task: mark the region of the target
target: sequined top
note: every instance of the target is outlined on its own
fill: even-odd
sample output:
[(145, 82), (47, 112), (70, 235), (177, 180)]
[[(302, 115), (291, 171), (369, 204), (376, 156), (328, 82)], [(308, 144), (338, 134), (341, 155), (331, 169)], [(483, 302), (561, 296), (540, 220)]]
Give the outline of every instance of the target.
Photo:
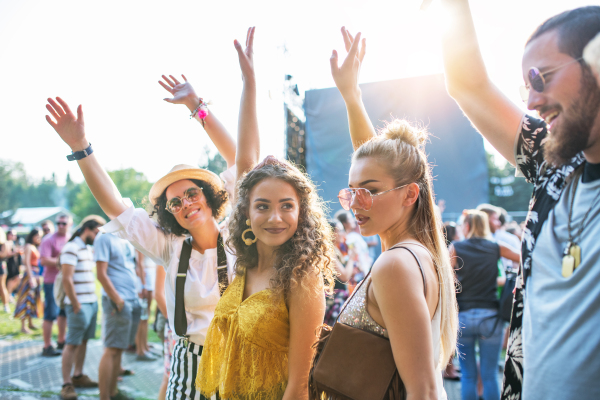
[(288, 310), (283, 296), (276, 297), (270, 288), (253, 294), (244, 300), (245, 275), (237, 276), (225, 292), (217, 305), (214, 317), (208, 329), (196, 382), (196, 386), (206, 398), (210, 398), (218, 391), (221, 399), (242, 399), (273, 400), (282, 398), (287, 386), (288, 376), (288, 355), (290, 328)]

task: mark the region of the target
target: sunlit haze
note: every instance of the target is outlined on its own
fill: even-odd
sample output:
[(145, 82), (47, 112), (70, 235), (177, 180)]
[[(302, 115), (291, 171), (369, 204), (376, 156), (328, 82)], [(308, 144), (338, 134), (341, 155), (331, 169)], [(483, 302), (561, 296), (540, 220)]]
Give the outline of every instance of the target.
[[(70, 151), (44, 119), (46, 97), (62, 96), (72, 107), (83, 104), (87, 135), (102, 165), (109, 170), (133, 167), (153, 182), (179, 163), (198, 164), (209, 140), (199, 124), (191, 119), (185, 106), (168, 104), (162, 100), (169, 95), (157, 82), (161, 74), (186, 75), (200, 96), (213, 103), (211, 109), (234, 136), (237, 132), (237, 117), (242, 83), (233, 39), (243, 40), (248, 26), (256, 25), (255, 66), (257, 72), (262, 154), (284, 157), (283, 83), (286, 73), (293, 76), (301, 91), (334, 86), (328, 62), (333, 48), (345, 55), (339, 28), (344, 25), (353, 33), (361, 31), (367, 39), (367, 54), (360, 77), (362, 83), (442, 72), (440, 31), (444, 18), (436, 1), (427, 12), (418, 12), (420, 1), (267, 1), (175, 1), (165, 2), (141, 1), (20, 1), (0, 0), (0, 69), (3, 80), (0, 102), (1, 159), (22, 162), (28, 174), (37, 180), (55, 174), (61, 184), (68, 170), (75, 181), (83, 180), (76, 163), (67, 161), (65, 157)], [(523, 0), (496, 1), (476, 0), (471, 2), (481, 48), (491, 78), (509, 98), (522, 105), (517, 88), (522, 84), (521, 59), (524, 43), (535, 27), (549, 17), (567, 9), (596, 3), (582, 0), (559, 1)]]

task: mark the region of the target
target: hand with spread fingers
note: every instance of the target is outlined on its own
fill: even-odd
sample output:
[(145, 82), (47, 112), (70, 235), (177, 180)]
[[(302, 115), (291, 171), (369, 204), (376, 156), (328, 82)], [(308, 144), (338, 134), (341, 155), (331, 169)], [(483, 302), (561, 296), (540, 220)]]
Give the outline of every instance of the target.
[(330, 60), (332, 76), (342, 96), (346, 99), (350, 96), (356, 96), (360, 97), (360, 89), (358, 85), (358, 79), (362, 62), (364, 58), (366, 50), (366, 39), (363, 39), (361, 44), (361, 33), (358, 33), (354, 38), (344, 26), (341, 28), (346, 50), (348, 54), (341, 67), (338, 64), (338, 54), (336, 50), (333, 50)]
[(46, 120), (55, 130), (66, 144), (74, 151), (80, 151), (87, 148), (89, 144), (86, 138), (83, 113), (81, 104), (77, 109), (77, 118), (73, 113), (66, 102), (59, 97), (55, 99), (49, 98), (46, 107), (51, 116), (46, 115)]
[(182, 73), (183, 82), (181, 83), (172, 75), (167, 76), (162, 74), (162, 79), (157, 82), (174, 97), (170, 98), (164, 98), (164, 101), (174, 104), (185, 104), (191, 112), (199, 105), (199, 97), (196, 93), (192, 85), (188, 81), (186, 77)]
[(234, 41), (234, 45), (237, 51), (241, 70), (244, 81), (246, 84), (250, 83), (254, 83), (255, 79), (253, 57), (253, 45), (254, 39), (255, 27), (250, 27), (247, 32), (246, 42), (244, 50), (241, 44), (236, 40)]

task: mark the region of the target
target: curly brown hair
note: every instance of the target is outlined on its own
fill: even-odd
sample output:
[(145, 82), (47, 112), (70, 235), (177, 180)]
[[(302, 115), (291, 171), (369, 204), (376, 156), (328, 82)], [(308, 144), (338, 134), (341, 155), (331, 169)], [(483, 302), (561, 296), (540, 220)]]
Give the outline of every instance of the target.
[[(151, 217), (157, 215), (157, 221), (161, 229), (167, 233), (171, 233), (178, 236), (183, 236), (189, 234), (188, 230), (184, 229), (177, 221), (173, 214), (166, 210), (167, 197), (165, 189), (161, 195), (156, 199), (156, 203), (152, 208)], [(207, 204), (211, 209), (213, 217), (218, 221), (222, 219), (224, 215), (228, 200), (228, 193), (224, 190), (219, 190), (209, 183), (201, 180), (191, 179), (194, 184), (201, 188), (206, 200)]]
[(317, 194), (316, 188), (309, 178), (293, 165), (286, 162), (268, 159), (239, 180), (237, 187), (237, 198), (229, 223), (230, 234), (226, 244), (233, 250), (237, 257), (235, 269), (237, 275), (244, 276), (246, 269), (255, 268), (258, 264), (258, 254), (256, 245), (247, 246), (242, 239), (242, 232), (247, 229), (246, 221), (249, 209), (249, 196), (253, 187), (263, 180), (269, 178), (279, 179), (290, 184), (295, 190), (299, 199), (299, 214), (297, 232), (275, 251), (275, 264), (276, 274), (271, 280), (271, 288), (278, 294), (288, 295), (290, 290), (298, 285), (305, 289), (315, 289), (306, 284), (308, 275), (312, 273), (323, 275), (326, 293), (331, 294), (333, 289), (335, 268), (332, 262), (335, 253), (332, 238), (332, 231), (324, 212), (324, 204)]

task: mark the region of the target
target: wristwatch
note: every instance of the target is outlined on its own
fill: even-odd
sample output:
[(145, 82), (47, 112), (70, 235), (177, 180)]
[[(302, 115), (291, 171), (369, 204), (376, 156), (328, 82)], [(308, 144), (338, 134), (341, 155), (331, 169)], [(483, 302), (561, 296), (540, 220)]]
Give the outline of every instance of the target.
[(68, 155), (67, 156), (68, 161), (80, 160), (88, 156), (93, 153), (93, 149), (91, 143), (90, 143), (88, 147), (82, 151), (72, 152), (72, 154)]

